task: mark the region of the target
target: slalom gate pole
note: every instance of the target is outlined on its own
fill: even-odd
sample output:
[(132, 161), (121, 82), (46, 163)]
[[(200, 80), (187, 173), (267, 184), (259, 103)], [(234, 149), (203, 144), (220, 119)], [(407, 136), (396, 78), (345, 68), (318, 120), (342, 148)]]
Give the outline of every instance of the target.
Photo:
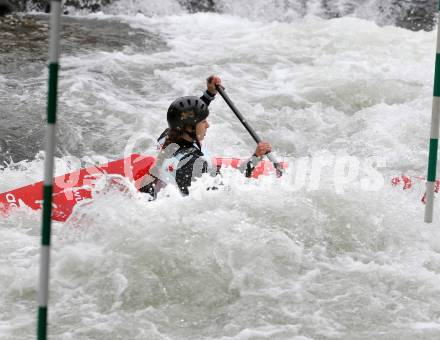
[[(219, 85), (215, 85), (217, 90), (228, 105), (243, 125), (257, 144), (262, 141), (255, 131), (246, 120), (234, 104), (226, 93), (224, 87)], [(272, 153), (267, 153), (266, 155), (273, 164), (276, 170), (277, 176), (281, 177), (283, 173), (283, 168), (281, 164)]]
[(435, 72), (434, 81), (433, 100), (431, 121), (431, 125), (429, 149), (429, 153), (428, 170), (426, 188), (426, 196), (425, 217), (424, 219), (426, 223), (432, 223), (433, 219), (434, 197), (434, 193), (436, 177), (437, 160), (438, 150), (439, 127), (440, 117), (440, 0), (439, 2), (439, 11), (437, 27), (437, 40), (436, 51)]
[(47, 324), (49, 285), (50, 251), (51, 225), (53, 184), (54, 164), (54, 156), (56, 132), (56, 120), (57, 98), (59, 59), (60, 31), (60, 25), (62, 4), (60, 0), (51, 0), (51, 7), (50, 31), (49, 50), (49, 80), (48, 95), (47, 118), (46, 143), (45, 152), (44, 189), (44, 197), (42, 218), (41, 241), (40, 268), (39, 279), (38, 304), (37, 340), (47, 340)]

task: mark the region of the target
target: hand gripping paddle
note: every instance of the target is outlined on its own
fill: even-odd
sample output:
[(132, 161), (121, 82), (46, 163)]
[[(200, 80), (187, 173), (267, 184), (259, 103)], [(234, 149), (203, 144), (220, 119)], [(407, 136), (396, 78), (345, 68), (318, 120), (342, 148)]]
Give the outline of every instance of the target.
[[(224, 87), (220, 85), (216, 85), (217, 90), (228, 105), (243, 125), (257, 144), (261, 142), (261, 139), (239, 111), (226, 93)], [(281, 164), (271, 152), (265, 154), (273, 164), (276, 170), (277, 177), (281, 177), (283, 173), (283, 168)]]

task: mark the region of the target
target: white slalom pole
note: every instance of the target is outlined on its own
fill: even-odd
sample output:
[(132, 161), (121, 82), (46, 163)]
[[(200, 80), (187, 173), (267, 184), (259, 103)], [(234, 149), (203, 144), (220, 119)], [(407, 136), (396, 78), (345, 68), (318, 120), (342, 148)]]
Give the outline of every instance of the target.
[[(437, 41), (436, 54), (435, 69), (434, 84), (433, 99), (431, 123), (430, 139), (429, 154), (428, 171), (426, 187), (426, 196), (425, 217), (424, 219), (426, 223), (432, 223), (433, 219), (434, 197), (434, 192), (436, 177), (436, 173), (438, 149), (439, 128), (440, 116), (440, 12), (438, 16), (437, 33)], [(439, 2), (439, 13), (440, 11), (440, 0)]]
[(60, 28), (61, 11), (62, 7), (61, 0), (52, 0), (51, 5), (50, 40), (49, 43), (49, 84), (48, 95), (47, 118), (46, 144), (45, 153), (44, 192), (44, 197), (42, 221), (40, 267), (40, 271), (38, 297), (38, 313), (37, 340), (47, 340), (47, 320), (49, 288), (50, 250), (51, 226), (54, 161), (54, 156), (56, 132), (56, 120), (57, 98), (59, 60)]

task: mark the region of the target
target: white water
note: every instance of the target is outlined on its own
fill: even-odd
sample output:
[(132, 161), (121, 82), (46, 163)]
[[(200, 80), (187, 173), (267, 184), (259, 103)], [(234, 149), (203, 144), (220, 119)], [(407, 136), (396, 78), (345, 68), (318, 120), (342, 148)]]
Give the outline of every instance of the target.
[[(197, 182), (190, 197), (183, 198), (172, 188), (167, 188), (160, 199), (150, 204), (142, 194), (109, 190), (90, 204), (81, 205), (66, 224), (54, 224), (49, 315), (51, 337), (57, 339), (423, 339), (440, 337), (439, 273), (440, 269), (440, 207), (436, 203), (435, 224), (425, 226), (419, 192), (402, 192), (388, 185), (391, 176), (403, 173), (425, 174), (434, 60), (435, 33), (416, 33), (392, 27), (383, 27), (354, 17), (327, 21), (313, 17), (285, 22), (258, 21), (230, 15), (181, 13), (171, 16), (98, 16), (99, 20), (119, 20), (158, 34), (168, 47), (158, 52), (134, 52), (130, 47), (115, 52), (85, 53), (62, 58), (60, 123), (69, 134), (61, 142), (82, 143), (85, 156), (121, 158), (128, 139), (138, 132), (153, 139), (164, 129), (166, 108), (176, 96), (201, 93), (206, 75), (219, 73), (232, 99), (264, 137), (272, 142), (278, 154), (299, 157), (350, 155), (363, 160), (371, 156), (385, 157), (387, 168), (378, 169), (386, 182), (375, 192), (361, 190), (361, 175), (338, 195), (333, 180), (333, 166), (328, 167), (316, 191), (309, 182), (303, 187), (294, 186), (294, 168), (282, 179), (265, 178), (259, 182), (248, 181), (236, 173), (226, 172), (221, 191), (204, 191), (211, 178)], [(39, 245), (40, 214), (23, 209), (0, 219), (2, 246), (0, 250), (0, 337), (6, 339), (30, 339), (35, 332), (36, 297)], [(217, 155), (246, 157), (253, 152), (252, 142), (220, 97), (212, 105), (206, 145)], [(0, 192), (41, 179), (41, 159), (0, 170)], [(45, 80), (42, 72), (40, 96), (45, 91)], [(141, 147), (151, 151), (153, 142), (147, 141)], [(60, 174), (67, 168), (59, 165)]]

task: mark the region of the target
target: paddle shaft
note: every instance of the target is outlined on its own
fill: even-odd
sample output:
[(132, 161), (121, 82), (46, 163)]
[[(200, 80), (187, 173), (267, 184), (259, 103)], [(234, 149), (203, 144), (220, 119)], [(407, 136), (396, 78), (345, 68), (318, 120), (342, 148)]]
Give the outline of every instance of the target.
[[(257, 144), (261, 143), (261, 139), (255, 131), (250, 125), (234, 104), (229, 97), (225, 92), (224, 88), (222, 86), (216, 85), (217, 90), (228, 105), (243, 125)], [(273, 154), (269, 152), (269, 153), (265, 154), (272, 163), (277, 171), (277, 176), (281, 176), (283, 172), (283, 169), (281, 165)]]

